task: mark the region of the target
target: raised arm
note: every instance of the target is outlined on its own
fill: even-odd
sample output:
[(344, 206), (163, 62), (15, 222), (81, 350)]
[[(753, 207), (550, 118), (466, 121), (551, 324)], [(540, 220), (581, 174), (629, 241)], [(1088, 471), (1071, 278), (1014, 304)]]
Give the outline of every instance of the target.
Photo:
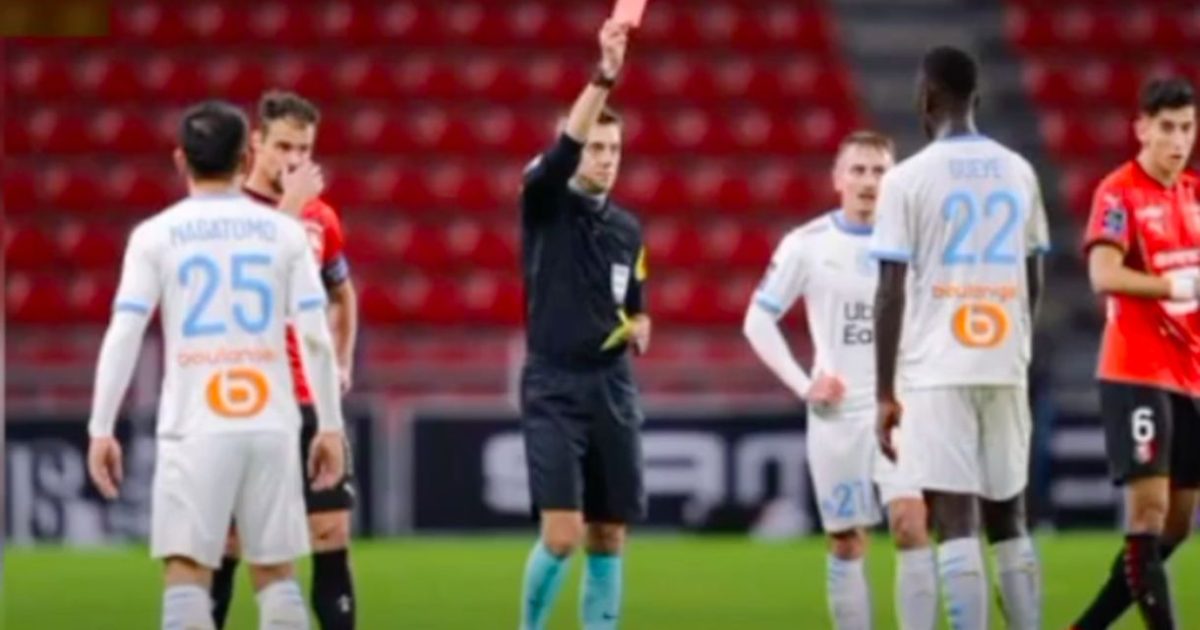
[(610, 20), (605, 23), (599, 34), (601, 58), (592, 79), (576, 99), (562, 126), (561, 134), (555, 144), (535, 159), (525, 171), (522, 195), (528, 200), (537, 201), (539, 197), (564, 188), (578, 167), (582, 148), (586, 142), (592, 127), (606, 104), (608, 97), (623, 64), (628, 38), (629, 25), (615, 23)]

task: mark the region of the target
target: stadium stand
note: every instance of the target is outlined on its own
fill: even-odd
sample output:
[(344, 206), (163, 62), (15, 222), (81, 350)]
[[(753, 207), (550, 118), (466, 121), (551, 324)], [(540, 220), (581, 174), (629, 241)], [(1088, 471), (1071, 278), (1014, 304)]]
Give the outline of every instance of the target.
[[(365, 322), (359, 382), (365, 389), (403, 394), (502, 393), (508, 387), (521, 320), (515, 202), (522, 167), (551, 137), (555, 119), (585, 80), (595, 33), (609, 3), (534, 0), (496, 5), (478, 0), (347, 1), (239, 3), (148, 0), (115, 12), (112, 41), (26, 41), (8, 57), (6, 141), (11, 157), (4, 179), (9, 359), (27, 367), (7, 380), (10, 403), (74, 394), (84, 396), (125, 234), (133, 223), (183, 194), (168, 157), (178, 110), (188, 101), (217, 95), (248, 106), (268, 86), (294, 89), (317, 101), (324, 112), (317, 154), (331, 177), (327, 197), (343, 214)], [(840, 59), (831, 17), (818, 1), (693, 0), (658, 5), (634, 38), (639, 51), (615, 99), (626, 117), (627, 158), (616, 196), (643, 216), (650, 245), (652, 311), (657, 319), (655, 347), (644, 363), (647, 391), (779, 392), (740, 338), (737, 323), (780, 234), (833, 202), (826, 172), (830, 151), (842, 135), (862, 123), (850, 73)]]

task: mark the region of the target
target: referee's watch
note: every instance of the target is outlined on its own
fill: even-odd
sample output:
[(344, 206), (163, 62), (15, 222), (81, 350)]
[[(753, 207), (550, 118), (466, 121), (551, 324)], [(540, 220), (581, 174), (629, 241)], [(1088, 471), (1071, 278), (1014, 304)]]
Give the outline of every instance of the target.
[(616, 85), (617, 77), (607, 75), (601, 67), (597, 66), (595, 69), (589, 82), (590, 84), (610, 91)]

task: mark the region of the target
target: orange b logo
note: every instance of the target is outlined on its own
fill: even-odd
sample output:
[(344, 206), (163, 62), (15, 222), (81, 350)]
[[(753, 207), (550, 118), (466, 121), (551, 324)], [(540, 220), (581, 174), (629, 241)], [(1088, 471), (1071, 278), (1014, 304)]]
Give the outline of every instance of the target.
[(1000, 305), (990, 302), (961, 305), (955, 312), (952, 321), (953, 332), (957, 340), (965, 346), (973, 348), (989, 348), (1000, 344), (1008, 336), (1009, 328), (1008, 315)]
[(251, 368), (234, 368), (214, 373), (207, 385), (207, 397), (210, 408), (219, 415), (229, 418), (244, 418), (256, 415), (263, 409), (269, 399), (269, 384), (267, 378), (261, 371)]

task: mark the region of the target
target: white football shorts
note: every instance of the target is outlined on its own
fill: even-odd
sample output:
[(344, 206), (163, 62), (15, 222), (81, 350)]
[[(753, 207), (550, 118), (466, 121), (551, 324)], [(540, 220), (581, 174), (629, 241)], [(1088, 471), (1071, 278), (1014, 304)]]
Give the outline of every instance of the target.
[(873, 402), (829, 410), (809, 407), (808, 417), (807, 454), (824, 531), (833, 533), (873, 526), (883, 521), (883, 508), (896, 498), (921, 498), (918, 486), (904, 481), (897, 466), (882, 455), (875, 436), (876, 411)]
[(1032, 422), (1026, 387), (1019, 386), (957, 386), (913, 389), (900, 392), (902, 418), (899, 433), (898, 455), (901, 474), (922, 489), (978, 495), (993, 501), (1008, 500), (1024, 490), (1027, 484)]
[(159, 438), (152, 498), (151, 553), (156, 558), (183, 556), (214, 569), (219, 567), (231, 521), (235, 520), (243, 559), (254, 565), (283, 564), (309, 553), (309, 535), (302, 488), (304, 479), (297, 432), (262, 431), (258, 432), (196, 434), (179, 439)]

